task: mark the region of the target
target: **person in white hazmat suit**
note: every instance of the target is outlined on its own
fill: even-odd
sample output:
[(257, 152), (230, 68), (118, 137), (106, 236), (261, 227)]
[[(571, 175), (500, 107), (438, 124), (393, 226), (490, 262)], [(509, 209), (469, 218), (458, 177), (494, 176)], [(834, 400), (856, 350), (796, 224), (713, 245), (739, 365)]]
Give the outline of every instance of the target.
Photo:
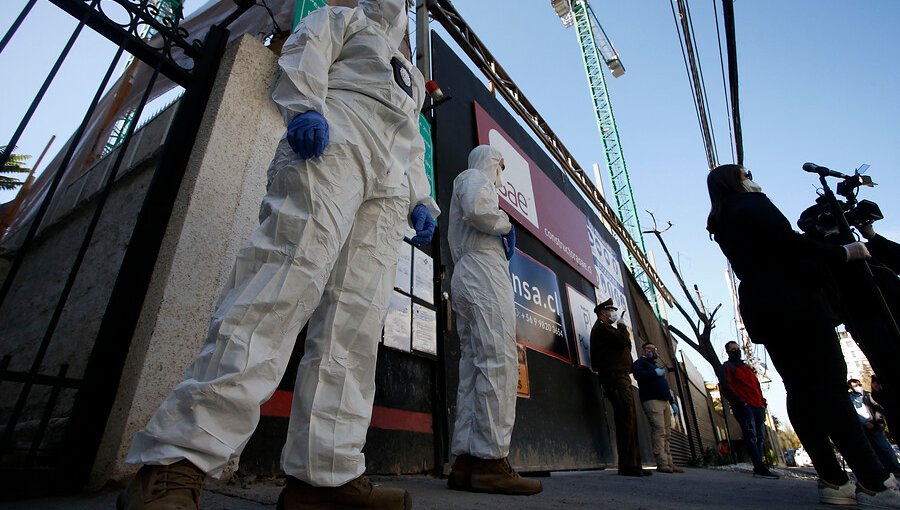
[(278, 509), (347, 508), (409, 509), (412, 503), (407, 491), (374, 486), (364, 477), (363, 447), (372, 412), (377, 348), (388, 307), (400, 247), (408, 224), (417, 231), (413, 244), (430, 243), (439, 209), (430, 196), (430, 186), (424, 171), (424, 143), (419, 132), (418, 116), (425, 95), (422, 75), (398, 50), (407, 28), (405, 0), (359, 0), (358, 8), (324, 7), (306, 17), (286, 42), (279, 63), (283, 72), (272, 94), (288, 126), (268, 171), (267, 191), (260, 209), (260, 225), (240, 250), (231, 276), (212, 318), (206, 343), (187, 371), (186, 379), (175, 387), (146, 426), (136, 434), (126, 461), (144, 465), (118, 501), (119, 510), (197, 509), (204, 476), (220, 476), (229, 461), (239, 456), (259, 421), (259, 407), (271, 396), (283, 375), (299, 331), (309, 321), (305, 351), (298, 371), (282, 465), (289, 478), (278, 502)]
[(488, 145), (481, 145), (472, 150), (468, 159), (469, 168), (455, 177), (448, 221), (448, 241), (454, 265), (451, 283), (451, 303), (456, 315), (456, 325), (460, 341), (459, 381), (456, 415), (450, 452), (456, 456), (448, 481), (448, 487), (457, 490), (506, 494), (535, 494), (542, 491), (540, 481), (523, 478), (511, 467), (507, 459), (515, 417), (518, 372), (513, 291), (507, 260), (514, 254), (515, 230), (506, 213), (499, 208), (498, 188), (502, 185), (501, 173), (505, 165), (500, 151)]

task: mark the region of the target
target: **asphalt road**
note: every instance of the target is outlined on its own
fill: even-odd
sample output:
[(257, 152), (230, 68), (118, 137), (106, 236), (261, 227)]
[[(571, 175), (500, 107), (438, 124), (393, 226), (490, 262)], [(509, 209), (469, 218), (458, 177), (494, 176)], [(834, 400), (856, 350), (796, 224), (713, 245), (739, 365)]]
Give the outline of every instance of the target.
[[(677, 510), (730, 509), (775, 510), (785, 508), (795, 510), (828, 508), (818, 503), (815, 479), (807, 470), (782, 471), (786, 476), (779, 480), (755, 478), (748, 473), (710, 469), (688, 468), (685, 474), (657, 474), (644, 478), (620, 477), (613, 470), (553, 473), (548, 477), (543, 477), (544, 492), (533, 496), (502, 496), (467, 493), (447, 490), (445, 479), (422, 476), (373, 477), (374, 482), (405, 488), (411, 492), (415, 510), (505, 509), (525, 510), (538, 509), (652, 509)], [(281, 489), (279, 481), (257, 481), (240, 487), (236, 485), (211, 486), (203, 496), (202, 510), (253, 510), (272, 509)], [(52, 498), (0, 503), (1, 510), (46, 510), (64, 508), (68, 510), (107, 510), (115, 508), (116, 491), (108, 490), (97, 493), (65, 498)]]

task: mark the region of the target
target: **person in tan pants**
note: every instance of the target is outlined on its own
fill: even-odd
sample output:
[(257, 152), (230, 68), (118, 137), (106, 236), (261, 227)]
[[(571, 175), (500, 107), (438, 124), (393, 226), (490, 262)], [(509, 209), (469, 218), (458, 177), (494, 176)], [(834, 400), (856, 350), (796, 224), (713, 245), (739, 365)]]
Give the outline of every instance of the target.
[(674, 464), (670, 451), (670, 434), (672, 417), (678, 415), (678, 408), (665, 375), (666, 369), (657, 363), (658, 356), (656, 346), (648, 342), (643, 344), (641, 355), (633, 364), (632, 371), (639, 387), (639, 394), (644, 411), (650, 423), (652, 439), (653, 451), (657, 464), (657, 472), (664, 473), (681, 473), (685, 471)]

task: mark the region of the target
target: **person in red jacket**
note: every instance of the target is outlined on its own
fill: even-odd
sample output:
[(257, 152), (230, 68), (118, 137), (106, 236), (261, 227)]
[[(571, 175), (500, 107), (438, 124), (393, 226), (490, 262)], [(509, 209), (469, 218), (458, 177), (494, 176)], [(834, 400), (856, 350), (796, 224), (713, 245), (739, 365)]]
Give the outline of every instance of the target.
[(779, 478), (777, 474), (772, 473), (762, 460), (765, 431), (766, 400), (763, 396), (755, 371), (741, 359), (741, 351), (737, 342), (731, 341), (724, 346), (729, 359), (723, 363), (720, 378), (721, 393), (726, 397), (731, 405), (732, 412), (741, 427), (746, 448), (754, 467), (754, 476), (773, 479)]

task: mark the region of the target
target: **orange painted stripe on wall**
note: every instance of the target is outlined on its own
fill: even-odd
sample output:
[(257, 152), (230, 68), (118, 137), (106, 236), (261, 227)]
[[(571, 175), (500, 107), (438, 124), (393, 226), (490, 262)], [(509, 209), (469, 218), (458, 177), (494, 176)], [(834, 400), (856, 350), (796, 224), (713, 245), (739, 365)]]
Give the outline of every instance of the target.
[(290, 416), (290, 412), (293, 394), (293, 392), (281, 390), (276, 390), (269, 400), (262, 404), (260, 411), (262, 416), (277, 417), (282, 417), (286, 418)]
[[(387, 430), (396, 430), (432, 434), (433, 430), (431, 414), (378, 406), (374, 405), (370, 427)], [(270, 399), (261, 406), (261, 416), (288, 418), (290, 414), (293, 392), (281, 390), (277, 390)]]

